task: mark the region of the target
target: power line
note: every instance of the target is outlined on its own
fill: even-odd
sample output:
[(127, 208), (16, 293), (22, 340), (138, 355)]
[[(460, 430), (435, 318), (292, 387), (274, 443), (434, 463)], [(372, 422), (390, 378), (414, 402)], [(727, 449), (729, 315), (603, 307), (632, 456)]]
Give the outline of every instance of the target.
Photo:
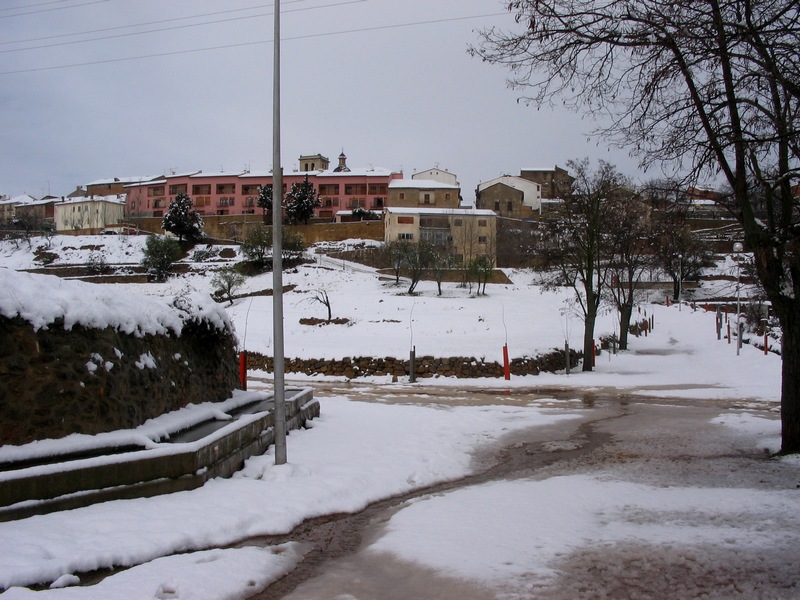
[(57, 4), (68, 1), (73, 1), (71, 0), (51, 0), (47, 2), (42, 2), (35, 4), (29, 4), (24, 6), (8, 7), (0, 7), (0, 11), (17, 10), (25, 8), (29, 8), (46, 5)]
[[(0, 76), (16, 74), (57, 70), (131, 61), (152, 58), (173, 56), (225, 49), (267, 44), (275, 41), (271, 39), (249, 42), (245, 42), (166, 52), (135, 56), (53, 66), (24, 69), (0, 72)], [(476, 19), (503, 16), (508, 16), (507, 12), (489, 14), (447, 18), (370, 27), (314, 34), (309, 34), (283, 38), (284, 41), (292, 41), (358, 33), (395, 29)]]
[[(267, 12), (252, 15), (213, 20), (201, 23), (178, 25), (137, 32), (124, 33), (81, 40), (77, 40), (12, 49), (0, 50), (0, 53), (9, 53), (63, 46), (135, 36), (154, 33), (198, 27), (215, 24), (245, 20), (269, 16), (274, 13)], [(369, 0), (348, 0), (331, 4), (282, 11), (282, 14), (307, 11), (366, 2)], [(190, 18), (199, 18), (195, 17), (184, 17), (176, 19), (170, 19), (164, 21), (182, 20)], [(223, 12), (233, 12), (253, 9), (237, 9)]]
[[(55, 11), (68, 9), (107, 2), (110, 0), (94, 0), (89, 2), (84, 2), (80, 4), (38, 10), (8, 15), (0, 15), (0, 19), (4, 19), (16, 17)], [(7, 8), (2, 10), (16, 10), (22, 7), (17, 7), (15, 8)], [(45, 2), (34, 6), (40, 6), (52, 3)]]
[[(84, 35), (135, 28), (200, 18), (217, 16), (221, 15), (260, 9), (274, 7), (274, 4), (261, 4), (253, 6), (199, 14), (158, 20), (146, 22), (84, 31), (64, 34), (59, 34), (19, 40), (5, 41), (0, 41), (0, 45), (21, 44)], [(293, 4), (301, 2), (306, 2), (309, 0), (286, 0), (284, 4)], [(59, 2), (67, 0), (55, 0)]]

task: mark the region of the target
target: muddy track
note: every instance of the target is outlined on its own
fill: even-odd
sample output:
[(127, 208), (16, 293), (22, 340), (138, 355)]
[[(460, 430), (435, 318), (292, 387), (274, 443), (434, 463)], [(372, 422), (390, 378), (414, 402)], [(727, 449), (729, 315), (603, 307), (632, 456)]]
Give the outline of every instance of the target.
[(497, 480), (506, 480), (530, 476), (547, 467), (576, 460), (591, 454), (610, 441), (612, 435), (597, 431), (597, 426), (602, 422), (623, 417), (625, 413), (624, 407), (617, 407), (610, 416), (605, 410), (581, 425), (565, 439), (556, 441), (559, 445), (555, 451), (552, 446), (554, 440), (525, 442), (523, 433), (512, 434), (514, 440), (489, 456), (478, 457), (478, 462), (486, 466), (477, 473), (460, 479), (423, 488), (374, 503), (358, 513), (329, 515), (308, 520), (287, 535), (261, 537), (245, 540), (235, 546), (270, 546), (292, 541), (307, 544), (313, 547), (293, 571), (258, 594), (252, 596), (250, 600), (278, 600), (293, 592), (300, 584), (318, 576), (329, 562), (355, 554), (362, 546), (365, 534), (371, 527), (389, 520), (392, 514), (409, 501), (430, 495), (444, 493), (470, 486)]

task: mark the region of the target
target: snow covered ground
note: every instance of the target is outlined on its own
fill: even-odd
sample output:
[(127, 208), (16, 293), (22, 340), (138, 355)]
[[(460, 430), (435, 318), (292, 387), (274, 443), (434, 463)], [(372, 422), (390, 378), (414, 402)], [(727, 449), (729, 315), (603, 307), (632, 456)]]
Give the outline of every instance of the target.
[[(299, 563), (310, 548), (302, 543), (220, 549), (253, 536), (286, 533), (308, 517), (360, 510), (371, 502), (470, 474), (480, 467), (476, 458), (526, 432), (562, 427), (573, 430), (602, 407), (586, 407), (579, 394), (615, 390), (636, 405), (622, 410), (640, 415), (634, 430), (644, 438), (615, 448), (613, 459), (585, 472), (543, 472), (506, 480), (491, 481), (417, 499), (400, 507), (362, 551), (423, 567), (481, 590), (486, 598), (622, 597), (603, 585), (554, 595), (547, 583), (565, 572), (564, 561), (594, 552), (620, 558), (607, 578), (617, 580), (646, 553), (652, 564), (637, 589), (640, 598), (706, 597), (711, 598), (795, 598), (800, 596), (800, 579), (792, 553), (799, 541), (800, 463), (796, 458), (763, 459), (764, 485), (749, 472), (718, 468), (703, 452), (756, 454), (779, 449), (780, 359), (745, 345), (738, 357), (734, 345), (716, 339), (713, 313), (663, 307), (654, 296), (642, 303), (642, 314), (655, 317), (655, 330), (647, 337), (633, 338), (629, 353), (599, 355), (596, 373), (550, 374), (507, 380), (452, 380), (441, 378), (392, 384), (387, 377), (363, 380), (373, 400), (365, 401), (344, 382), (321, 394), (322, 414), (309, 428), (289, 435), (287, 465), (276, 467), (271, 453), (250, 459), (243, 470), (230, 480), (213, 480), (201, 489), (148, 499), (125, 500), (0, 524), (0, 585), (4, 598), (180, 598), (187, 599), (248, 598)], [(485, 357), (498, 362), (506, 339), (512, 358), (580, 343), (581, 325), (566, 294), (542, 293), (529, 272), (508, 272), (513, 284), (488, 286), (488, 296), (474, 297), (450, 283), (439, 298), (433, 283), (423, 282), (413, 298), (361, 266), (321, 261), (286, 274), (284, 283), (298, 286), (284, 298), (287, 357), (406, 356), (413, 345), (418, 355)], [(702, 433), (697, 459), (686, 462), (692, 476), (676, 476), (674, 464), (663, 476), (642, 476), (642, 463), (623, 460), (639, 443), (683, 460), (692, 456), (680, 430), (650, 433), (650, 411), (676, 415), (683, 405), (702, 408), (686, 426)], [(238, 299), (227, 311), (245, 349), (271, 353), (271, 297)], [(209, 275), (188, 274), (157, 285), (82, 286), (85, 303), (102, 294), (172, 296), (186, 291), (209, 292)], [(309, 300), (317, 288), (328, 291), (335, 317), (348, 317), (350, 325), (302, 326), (300, 317), (324, 317), (324, 307)], [(14, 270), (35, 266), (29, 250), (0, 245), (0, 264)], [(706, 575), (703, 564), (731, 556), (742, 559), (732, 567), (734, 584)], [(116, 255), (134, 263), (140, 238), (103, 236)], [(78, 573), (119, 566), (129, 567), (91, 586), (78, 587)], [(54, 238), (73, 263), (83, 260), (65, 247), (94, 246), (96, 239)], [(242, 292), (271, 288), (271, 275), (250, 278)], [(370, 598), (353, 588), (335, 595), (292, 595), (298, 598)], [(614, 332), (614, 315), (603, 314), (597, 334)], [(765, 593), (759, 590), (758, 568), (773, 574)], [(490, 398), (477, 404), (458, 400), (474, 392)], [(566, 390), (551, 397), (530, 393), (533, 389)], [(54, 585), (36, 592), (25, 587), (40, 582)], [(320, 377), (289, 378), (320, 386)], [(686, 567), (679, 577), (668, 578), (675, 565)], [(557, 441), (552, 451), (570, 447), (571, 442)], [(267, 374), (252, 373), (255, 388)], [(707, 577), (700, 588), (685, 580)], [(624, 442), (625, 430), (607, 430)], [(441, 399), (441, 389), (452, 389), (451, 399)], [(643, 404), (638, 395), (663, 400)], [(440, 591), (427, 597), (458, 597)], [(774, 556), (774, 549), (785, 550), (788, 557)], [(426, 399), (425, 390), (439, 390)]]

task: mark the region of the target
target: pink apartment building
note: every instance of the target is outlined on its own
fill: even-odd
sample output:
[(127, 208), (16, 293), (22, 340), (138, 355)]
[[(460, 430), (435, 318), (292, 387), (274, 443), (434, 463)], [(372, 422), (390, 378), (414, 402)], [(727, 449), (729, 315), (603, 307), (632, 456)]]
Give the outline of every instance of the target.
[[(176, 174), (126, 185), (127, 199), (127, 216), (132, 217), (162, 217), (171, 202), (180, 192), (190, 196), (197, 211), (203, 215), (225, 215), (260, 214), (261, 210), (257, 205), (258, 189), (262, 186), (272, 187), (272, 172), (205, 173), (199, 172)], [(351, 210), (359, 207), (380, 212), (387, 205), (389, 184), (393, 179), (402, 179), (402, 173), (379, 168), (351, 169), (346, 165), (346, 156), (342, 153), (339, 157), (339, 165), (331, 171), (328, 159), (322, 155), (300, 156), (300, 170), (283, 174), (283, 194), (290, 190), (293, 183), (301, 183), (307, 176), (320, 197), (321, 205), (314, 216), (322, 218), (334, 218), (339, 210)]]

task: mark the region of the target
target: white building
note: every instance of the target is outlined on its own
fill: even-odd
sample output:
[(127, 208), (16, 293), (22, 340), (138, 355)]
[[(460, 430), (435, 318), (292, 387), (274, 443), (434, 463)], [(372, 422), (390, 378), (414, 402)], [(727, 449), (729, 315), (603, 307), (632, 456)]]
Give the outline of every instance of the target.
[(86, 234), (98, 234), (107, 228), (124, 222), (125, 210), (125, 194), (106, 196), (97, 196), (82, 198), (75, 198), (56, 204), (54, 217), (56, 231)]

